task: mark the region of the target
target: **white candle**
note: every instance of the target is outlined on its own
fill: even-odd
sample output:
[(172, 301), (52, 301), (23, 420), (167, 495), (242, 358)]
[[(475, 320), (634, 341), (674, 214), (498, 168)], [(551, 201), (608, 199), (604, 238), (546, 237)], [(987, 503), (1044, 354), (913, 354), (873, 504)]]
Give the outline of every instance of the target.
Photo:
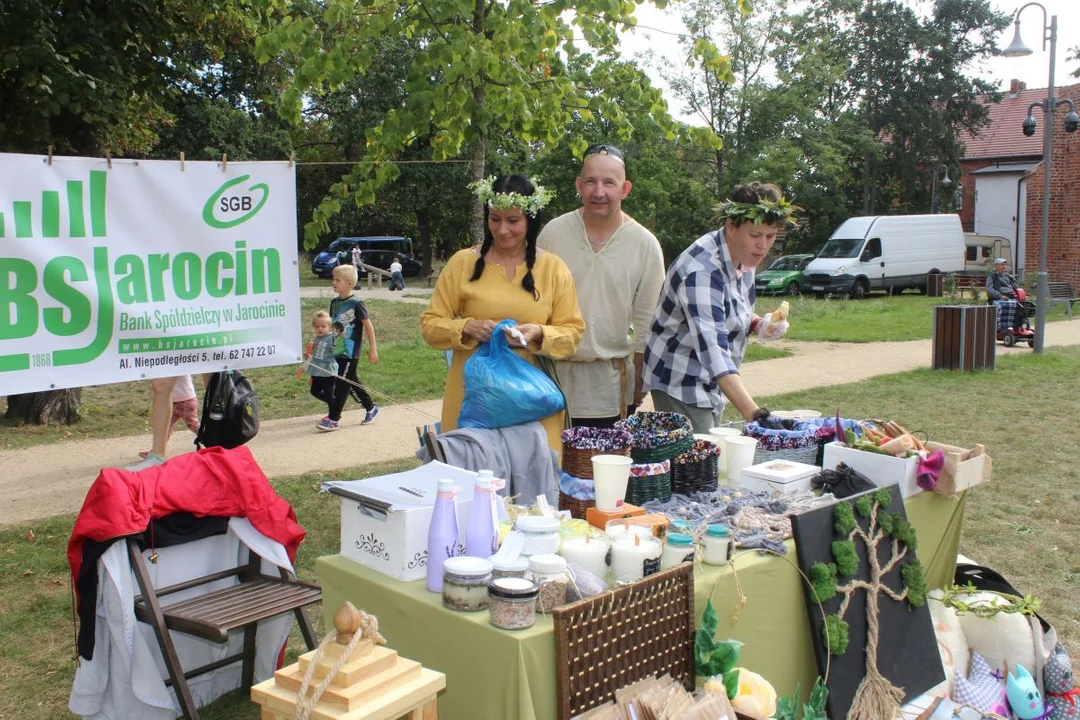
[(610, 545), (610, 539), (586, 535), (586, 536), (563, 538), (559, 552), (568, 562), (578, 565), (602, 580), (606, 581), (607, 569), (607, 555)]
[(607, 523), (606, 528), (606, 532), (613, 540), (622, 537), (631, 537), (638, 536), (645, 538), (653, 536), (653, 531), (651, 527), (644, 525), (631, 523), (624, 520), (614, 520)]
[(658, 539), (651, 537), (643, 537), (636, 535), (623, 535), (613, 539), (611, 550), (611, 565), (615, 582), (633, 582), (643, 578), (646, 574), (646, 565), (650, 574), (659, 569), (659, 562), (662, 551), (662, 544)]

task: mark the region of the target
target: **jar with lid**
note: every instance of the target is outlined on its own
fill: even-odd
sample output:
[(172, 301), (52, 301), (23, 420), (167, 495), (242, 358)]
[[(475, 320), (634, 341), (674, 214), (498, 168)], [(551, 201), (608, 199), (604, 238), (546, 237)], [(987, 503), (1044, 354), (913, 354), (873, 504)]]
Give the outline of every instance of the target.
[(566, 603), (566, 596), (569, 583), (566, 558), (551, 553), (531, 556), (529, 577), (539, 586), (539, 609), (543, 612), (547, 613)]
[(528, 556), (544, 554), (554, 554), (558, 552), (560, 539), (558, 534), (559, 520), (553, 517), (539, 516), (523, 516), (516, 519), (514, 529), (522, 533), (523, 537), (523, 547), (520, 554)]
[(726, 525), (720, 524), (713, 524), (708, 526), (707, 530), (702, 540), (703, 546), (703, 561), (708, 564), (715, 565), (722, 565), (729, 561), (733, 552), (733, 540), (730, 529)]
[(493, 565), (492, 581), (504, 578), (525, 578), (530, 565), (529, 558), (521, 556), (508, 559), (492, 556), (490, 559)]
[(666, 569), (674, 567), (683, 562), (693, 562), (695, 550), (694, 540), (692, 536), (687, 534), (671, 532), (666, 537), (661, 557), (661, 569)]
[(681, 533), (689, 535), (693, 535), (693, 525), (689, 521), (681, 519), (674, 519), (671, 520), (668, 528), (669, 532)]
[(490, 560), (465, 556), (446, 559), (443, 563), (443, 587), (442, 591), (443, 605), (451, 609), (470, 612), (482, 610), (488, 607), (488, 596), (487, 587), (491, 579), (493, 566)]
[(493, 580), (488, 587), (490, 623), (496, 627), (507, 630), (518, 630), (530, 627), (535, 623), (536, 605), (540, 589), (533, 581), (524, 578), (508, 577)]

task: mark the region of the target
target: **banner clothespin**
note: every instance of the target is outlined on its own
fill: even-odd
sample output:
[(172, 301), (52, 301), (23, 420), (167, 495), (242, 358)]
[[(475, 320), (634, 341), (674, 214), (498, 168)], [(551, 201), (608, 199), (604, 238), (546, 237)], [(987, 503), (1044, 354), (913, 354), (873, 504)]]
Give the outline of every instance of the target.
[(223, 152), (221, 162), (221, 167), (223, 172), (226, 171), (227, 163), (227, 154)]
[(290, 169), (294, 167), (295, 161), (295, 150), (290, 153), (289, 163), (289, 167)]
[(185, 170), (185, 154), (182, 150), (179, 154), (180, 166), (181, 171), (184, 172)]
[(54, 146), (50, 144), (47, 147), (48, 153), (47, 163), (50, 167), (53, 162), (53, 154)]
[(107, 163), (107, 168), (110, 169), (112, 168), (111, 149), (109, 148), (105, 148), (105, 155)]

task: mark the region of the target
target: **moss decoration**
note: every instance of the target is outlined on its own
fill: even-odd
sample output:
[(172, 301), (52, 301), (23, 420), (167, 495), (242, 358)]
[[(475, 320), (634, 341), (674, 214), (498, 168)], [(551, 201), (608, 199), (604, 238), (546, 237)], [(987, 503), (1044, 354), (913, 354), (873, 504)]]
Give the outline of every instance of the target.
[(894, 529), (892, 534), (898, 541), (905, 545), (913, 552), (917, 549), (918, 545), (916, 532), (912, 526), (905, 520), (898, 517), (896, 520)]
[(878, 522), (883, 532), (887, 535), (893, 535), (897, 522), (902, 522), (898, 515), (895, 515), (884, 510), (879, 510), (878, 517)]
[(836, 564), (816, 563), (810, 569), (811, 588), (814, 598), (818, 602), (824, 602), (830, 599), (836, 595), (837, 571)]
[(855, 504), (855, 508), (860, 517), (867, 518), (870, 516), (873, 506), (873, 502), (869, 496), (864, 495), (859, 497)]
[(830, 653), (836, 655), (842, 655), (846, 652), (849, 640), (848, 635), (849, 624), (836, 615), (830, 615), (825, 618), (825, 622), (823, 629), (824, 641)]
[(832, 543), (831, 548), (832, 555), (836, 562), (836, 567), (839, 574), (845, 576), (852, 576), (858, 571), (858, 556), (854, 542), (850, 540), (837, 540)]
[(843, 536), (847, 536), (856, 526), (856, 522), (850, 504), (845, 502), (838, 502), (834, 510), (834, 518), (835, 522), (834, 527), (837, 534)]
[(903, 584), (907, 592), (907, 601), (914, 608), (922, 607), (926, 603), (927, 587), (924, 571), (919, 560), (915, 560), (901, 568), (901, 573)]
[(891, 495), (888, 489), (889, 488), (881, 487), (874, 492), (874, 500), (880, 507), (888, 507), (891, 503)]

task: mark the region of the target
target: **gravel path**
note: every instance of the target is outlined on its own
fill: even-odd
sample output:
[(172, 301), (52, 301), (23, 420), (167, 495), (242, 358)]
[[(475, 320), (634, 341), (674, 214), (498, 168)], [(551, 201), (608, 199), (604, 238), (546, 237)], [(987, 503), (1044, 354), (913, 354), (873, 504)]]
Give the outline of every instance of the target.
[[(356, 456), (338, 451), (343, 445), (362, 446), (365, 463), (410, 457), (418, 446), (415, 426), (438, 419), (441, 401), (435, 400), (403, 405), (383, 406), (375, 423), (360, 427), (361, 411), (351, 404), (340, 432), (320, 434), (314, 427), (321, 414), (263, 422), (258, 436), (249, 445), (267, 476), (271, 478), (356, 465)], [(0, 452), (0, 523), (22, 522), (79, 510), (86, 491), (102, 467), (122, 466), (137, 460), (137, 452), (146, 447), (149, 437), (144, 434), (129, 437), (69, 441)], [(859, 344), (781, 341), (776, 346), (794, 352), (791, 357), (755, 362), (744, 367), (743, 379), (752, 395), (760, 396), (853, 382), (877, 375), (898, 373), (931, 365), (931, 340)], [(1080, 345), (1080, 320), (1047, 324), (1046, 345)], [(171, 455), (191, 450), (191, 433), (176, 432), (168, 448)], [(401, 297), (384, 290), (363, 290), (362, 297)], [(1031, 352), (1026, 348), (1006, 348), (998, 344), (998, 353)], [(318, 298), (321, 288), (303, 288)]]

